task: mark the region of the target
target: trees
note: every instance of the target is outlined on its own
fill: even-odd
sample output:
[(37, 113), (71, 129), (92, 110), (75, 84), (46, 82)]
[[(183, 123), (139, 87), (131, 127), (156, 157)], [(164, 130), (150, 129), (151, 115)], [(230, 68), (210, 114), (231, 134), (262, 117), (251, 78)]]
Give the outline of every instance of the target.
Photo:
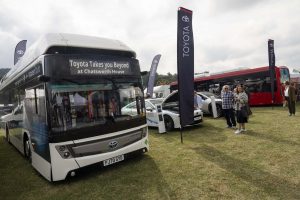
[[(172, 82), (177, 81), (177, 74), (172, 74), (169, 72), (168, 71), (167, 75), (164, 75), (156, 73), (156, 77), (155, 86), (162, 85), (167, 85), (171, 83)], [(149, 73), (146, 74), (148, 75), (142, 76), (144, 87), (145, 88), (146, 88), (148, 83), (149, 77)]]

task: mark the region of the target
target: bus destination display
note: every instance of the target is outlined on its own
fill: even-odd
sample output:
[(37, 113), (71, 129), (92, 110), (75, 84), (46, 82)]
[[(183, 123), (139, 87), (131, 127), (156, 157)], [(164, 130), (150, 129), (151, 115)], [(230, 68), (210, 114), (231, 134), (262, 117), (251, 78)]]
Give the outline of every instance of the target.
[(105, 61), (93, 60), (73, 59), (69, 59), (69, 63), (70, 71), (71, 75), (130, 75), (132, 74), (132, 70), (130, 68), (130, 63), (127, 61)]

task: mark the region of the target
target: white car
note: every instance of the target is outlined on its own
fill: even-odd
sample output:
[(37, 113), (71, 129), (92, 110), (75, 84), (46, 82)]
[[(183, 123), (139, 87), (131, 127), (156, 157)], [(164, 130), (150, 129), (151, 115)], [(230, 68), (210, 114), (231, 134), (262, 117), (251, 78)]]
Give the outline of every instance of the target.
[(221, 117), (222, 115), (222, 99), (217, 95), (213, 93), (204, 91), (202, 92), (197, 92), (198, 96), (199, 94), (203, 100), (202, 107), (201, 109), (205, 115), (206, 114), (213, 115), (212, 111), (211, 98), (213, 95), (215, 98), (217, 114), (217, 117)]
[[(175, 128), (180, 128), (179, 108), (178, 103), (178, 93), (176, 92), (171, 93), (166, 99), (159, 99), (161, 98), (153, 99), (147, 99), (146, 98), (145, 103), (147, 122), (148, 126), (154, 127), (158, 127), (158, 122), (156, 106), (157, 104), (161, 104), (162, 106), (162, 111), (164, 119), (166, 131), (169, 131)], [(135, 115), (136, 115), (136, 104), (137, 103), (133, 102), (125, 106), (121, 109), (122, 114)], [(197, 109), (198, 110), (194, 110), (194, 123), (190, 125), (200, 124), (203, 120), (203, 113), (201, 110)]]
[(6, 126), (9, 126), (9, 128), (16, 128), (20, 126), (20, 125), (23, 121), (23, 106), (22, 104), (18, 106), (10, 113), (2, 116), (0, 118), (1, 127), (4, 128), (6, 128)]

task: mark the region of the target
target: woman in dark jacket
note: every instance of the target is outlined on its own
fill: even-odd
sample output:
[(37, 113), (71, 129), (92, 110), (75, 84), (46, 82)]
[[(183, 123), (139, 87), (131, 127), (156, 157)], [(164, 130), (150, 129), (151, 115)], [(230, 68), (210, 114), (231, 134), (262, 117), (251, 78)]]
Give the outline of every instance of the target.
[(248, 117), (246, 105), (248, 104), (248, 97), (244, 90), (242, 86), (238, 86), (237, 89), (237, 93), (235, 96), (235, 102), (236, 116), (238, 124), (238, 130), (235, 131), (235, 134), (239, 134), (246, 131), (245, 127), (245, 123), (249, 122), (248, 121)]

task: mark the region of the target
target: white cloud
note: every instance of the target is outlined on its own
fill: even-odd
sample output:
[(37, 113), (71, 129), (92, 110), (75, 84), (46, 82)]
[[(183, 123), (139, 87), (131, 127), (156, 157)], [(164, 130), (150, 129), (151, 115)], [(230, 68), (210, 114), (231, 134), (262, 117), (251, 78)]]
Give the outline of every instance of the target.
[(164, 74), (168, 72), (177, 73), (176, 61), (177, 7), (182, 6), (193, 10), (193, 24), (195, 47), (195, 72), (209, 71), (213, 72), (230, 68), (263, 66), (268, 64), (267, 55), (267, 41), (270, 37), (275, 40), (276, 65), (285, 65), (300, 69), (300, 49), (300, 40), (299, 35), (300, 31), (300, 1), (295, 0), (285, 1), (255, 0), (249, 1), (229, 0), (225, 1), (207, 0), (200, 1), (194, 0), (185, 1), (179, 0), (142, 0), (92, 0), (88, 1), (80, 0), (49, 0), (45, 1), (33, 0), (0, 0), (0, 7), (0, 46), (0, 66), (5, 67), (13, 65), (13, 50), (19, 40), (27, 39), (29, 46), (39, 35), (49, 32), (62, 32), (83, 34), (118, 39), (124, 42), (136, 51), (142, 70), (149, 70), (153, 57), (158, 53), (163, 54), (157, 71)]

